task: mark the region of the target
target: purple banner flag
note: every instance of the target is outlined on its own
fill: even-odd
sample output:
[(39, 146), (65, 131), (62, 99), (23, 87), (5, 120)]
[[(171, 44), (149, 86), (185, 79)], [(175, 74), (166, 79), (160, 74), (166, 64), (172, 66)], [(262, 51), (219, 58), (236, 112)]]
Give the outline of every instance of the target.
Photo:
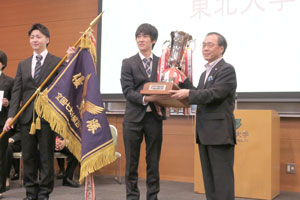
[(105, 112), (102, 100), (97, 76), (96, 74), (94, 57), (89, 48), (79, 48), (65, 68), (59, 74), (48, 88), (45, 89), (38, 97), (35, 103), (35, 109), (39, 117), (42, 117), (50, 123), (51, 128), (65, 138), (67, 146), (70, 150), (81, 163), (80, 176), (80, 183), (85, 177), (115, 160), (115, 151), (112, 137), (108, 121)]

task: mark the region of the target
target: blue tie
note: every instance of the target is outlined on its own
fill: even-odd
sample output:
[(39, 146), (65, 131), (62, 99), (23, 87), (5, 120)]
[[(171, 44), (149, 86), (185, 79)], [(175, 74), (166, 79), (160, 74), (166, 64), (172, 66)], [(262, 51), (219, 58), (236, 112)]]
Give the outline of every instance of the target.
[(42, 67), (41, 62), (41, 61), (43, 57), (41, 55), (37, 55), (36, 58), (37, 62), (36, 63), (34, 77), (35, 82), (37, 83), (40, 75), (41, 69), (41, 65)]
[(146, 72), (146, 73), (148, 77), (149, 78), (150, 78), (152, 70), (150, 66), (151, 64), (151, 58), (147, 59), (148, 58), (144, 58), (143, 60)]

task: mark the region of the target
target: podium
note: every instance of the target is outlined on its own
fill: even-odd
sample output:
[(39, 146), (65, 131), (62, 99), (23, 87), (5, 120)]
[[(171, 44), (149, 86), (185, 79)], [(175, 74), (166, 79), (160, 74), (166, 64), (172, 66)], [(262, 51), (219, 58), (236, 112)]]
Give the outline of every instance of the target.
[[(244, 198), (265, 199), (269, 200), (275, 198), (280, 192), (280, 117), (275, 111), (269, 110), (237, 110), (234, 112), (237, 124), (236, 130), (237, 134), (237, 144), (235, 148), (234, 173), (235, 177), (235, 196)], [(194, 166), (194, 191), (197, 193), (205, 193), (199, 156), (198, 145), (195, 143)]]

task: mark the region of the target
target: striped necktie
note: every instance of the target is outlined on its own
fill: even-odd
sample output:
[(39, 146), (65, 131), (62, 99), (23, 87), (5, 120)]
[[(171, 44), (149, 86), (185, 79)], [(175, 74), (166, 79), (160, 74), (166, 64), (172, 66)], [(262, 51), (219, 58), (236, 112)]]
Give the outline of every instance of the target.
[(151, 63), (151, 58), (147, 59), (148, 58), (144, 58), (143, 60), (145, 68), (148, 78), (150, 78), (152, 72), (151, 65), (150, 67)]
[(34, 77), (35, 82), (37, 83), (40, 75), (41, 69), (41, 65), (42, 67), (41, 62), (41, 61), (43, 57), (41, 55), (37, 55), (36, 58), (37, 62), (36, 63)]

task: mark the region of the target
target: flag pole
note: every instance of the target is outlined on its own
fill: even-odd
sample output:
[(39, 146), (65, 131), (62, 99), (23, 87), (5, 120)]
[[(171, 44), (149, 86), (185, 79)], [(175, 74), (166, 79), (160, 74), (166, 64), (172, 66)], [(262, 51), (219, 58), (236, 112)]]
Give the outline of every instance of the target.
[[(39, 87), (36, 90), (33, 94), (28, 100), (22, 107), (19, 111), (13, 118), (10, 122), (9, 126), (13, 125), (14, 123), (22, 113), (34, 99), (44, 86), (54, 74), (65, 60), (66, 60), (67, 56), (67, 54), (65, 54), (63, 58), (61, 60), (52, 71)], [(83, 38), (88, 34), (97, 23), (101, 17), (103, 15), (104, 11), (102, 11), (90, 24), (88, 28), (86, 30), (80, 37), (77, 41), (73, 46), (73, 47), (77, 47), (81, 40)], [(7, 132), (3, 130), (0, 135), (0, 140), (3, 136)]]

